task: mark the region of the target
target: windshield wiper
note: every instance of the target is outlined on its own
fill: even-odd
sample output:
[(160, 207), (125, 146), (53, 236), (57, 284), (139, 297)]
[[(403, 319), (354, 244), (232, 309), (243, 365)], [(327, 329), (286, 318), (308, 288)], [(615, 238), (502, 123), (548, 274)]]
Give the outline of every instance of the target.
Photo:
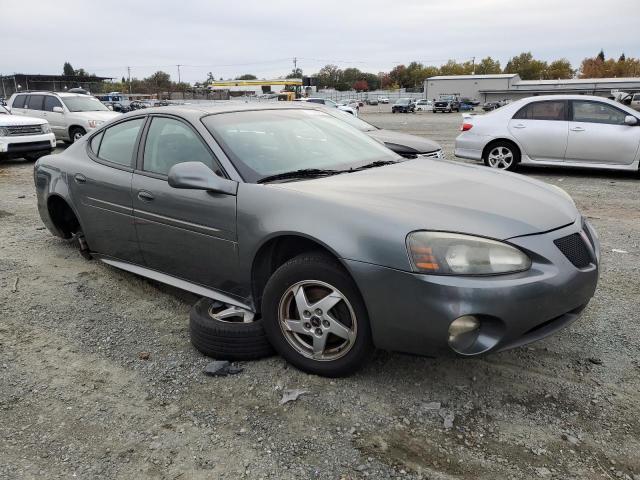
[(257, 183), (266, 183), (272, 181), (285, 179), (306, 178), (335, 175), (344, 172), (345, 170), (318, 169), (316, 168), (308, 168), (306, 169), (300, 169), (267, 176), (257, 181)]
[(366, 169), (378, 167), (387, 165), (392, 164), (399, 163), (399, 161), (395, 160), (378, 160), (362, 166), (352, 169), (350, 170), (353, 171), (358, 171)]

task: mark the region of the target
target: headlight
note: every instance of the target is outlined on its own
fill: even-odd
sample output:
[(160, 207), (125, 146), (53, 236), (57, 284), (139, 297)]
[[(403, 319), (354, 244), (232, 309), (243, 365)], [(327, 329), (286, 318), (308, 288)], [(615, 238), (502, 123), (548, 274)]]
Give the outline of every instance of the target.
[(89, 127), (93, 129), (97, 128), (99, 126), (104, 123), (104, 121), (98, 120), (89, 120), (88, 123)]
[(0, 127), (0, 137), (4, 137), (8, 136), (8, 130), (5, 128)]
[(510, 273), (527, 270), (531, 265), (531, 260), (524, 252), (506, 243), (474, 236), (453, 233), (417, 231), (407, 235), (407, 247), (414, 271), (424, 273), (450, 275), (485, 275)]
[(41, 125), (42, 132), (43, 134), (47, 134), (52, 132), (50, 125), (47, 123)]

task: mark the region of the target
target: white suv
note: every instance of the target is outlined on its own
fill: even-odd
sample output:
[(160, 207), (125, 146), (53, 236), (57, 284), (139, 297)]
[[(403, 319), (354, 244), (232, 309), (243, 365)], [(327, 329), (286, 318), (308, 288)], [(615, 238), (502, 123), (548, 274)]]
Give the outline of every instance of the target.
[(0, 159), (7, 158), (23, 157), (29, 160), (35, 160), (41, 156), (48, 154), (55, 148), (56, 144), (55, 138), (48, 123), (44, 119), (12, 115), (5, 107), (0, 106)]
[(13, 94), (8, 103), (8, 107), (13, 114), (41, 118), (48, 121), (54, 134), (57, 139), (72, 143), (90, 131), (96, 128), (105, 122), (121, 115), (110, 110), (96, 98), (89, 95), (61, 92), (26, 92)]

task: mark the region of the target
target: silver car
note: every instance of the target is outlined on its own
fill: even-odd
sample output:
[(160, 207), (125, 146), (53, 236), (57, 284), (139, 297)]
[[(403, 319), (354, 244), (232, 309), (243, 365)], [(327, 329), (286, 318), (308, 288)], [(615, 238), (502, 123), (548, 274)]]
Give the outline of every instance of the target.
[(466, 117), (461, 128), (462, 132), (457, 138), (455, 144), (455, 153), (457, 157), (483, 161), (486, 165), (496, 169), (513, 170), (520, 164), (617, 169), (638, 171), (640, 156), (640, 113), (626, 106), (601, 97), (576, 95), (553, 95), (527, 98), (513, 102), (485, 115)]
[[(598, 277), (599, 249), (597, 235), (564, 190), (524, 177), (443, 160), (404, 159), (358, 130), (316, 108), (250, 104), (215, 107), (168, 107), (131, 112), (91, 133), (60, 154), (40, 158), (34, 171), (40, 217), (54, 236), (75, 238), (83, 254), (119, 268), (196, 293), (212, 301), (191, 315), (192, 327), (215, 321), (217, 328), (191, 335), (202, 351), (225, 356), (264, 350), (265, 337), (284, 358), (305, 371), (327, 376), (346, 375), (361, 366), (375, 347), (423, 355), (450, 354), (473, 356), (515, 347), (546, 337), (576, 320), (594, 293)], [(240, 316), (244, 321), (222, 327), (227, 318)]]
[(52, 92), (42, 91), (36, 92), (15, 93), (10, 99), (8, 105), (12, 114), (41, 118), (49, 123), (56, 139), (72, 143), (107, 121), (120, 116), (120, 114), (110, 110), (96, 98), (85, 94), (62, 92)]

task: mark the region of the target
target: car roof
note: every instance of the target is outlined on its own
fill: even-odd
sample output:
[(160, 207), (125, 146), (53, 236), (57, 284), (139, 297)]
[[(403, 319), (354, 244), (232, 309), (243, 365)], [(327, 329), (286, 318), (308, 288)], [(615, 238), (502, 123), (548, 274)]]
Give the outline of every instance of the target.
[(26, 94), (30, 94), (45, 95), (45, 94), (52, 95), (56, 95), (62, 97), (74, 97), (78, 96), (94, 98), (92, 94), (86, 94), (70, 92), (63, 92), (41, 91), (34, 91), (28, 90), (30, 91), (24, 91), (16, 92), (12, 95)]
[(124, 116), (134, 116), (144, 114), (162, 114), (175, 115), (185, 117), (197, 118), (212, 114), (229, 113), (233, 112), (246, 111), (275, 110), (300, 109), (326, 111), (315, 104), (308, 104), (305, 102), (276, 102), (254, 103), (246, 103), (223, 101), (230, 103), (220, 104), (221, 103), (200, 105), (196, 104), (184, 105), (172, 105), (161, 107), (154, 107), (126, 113)]

